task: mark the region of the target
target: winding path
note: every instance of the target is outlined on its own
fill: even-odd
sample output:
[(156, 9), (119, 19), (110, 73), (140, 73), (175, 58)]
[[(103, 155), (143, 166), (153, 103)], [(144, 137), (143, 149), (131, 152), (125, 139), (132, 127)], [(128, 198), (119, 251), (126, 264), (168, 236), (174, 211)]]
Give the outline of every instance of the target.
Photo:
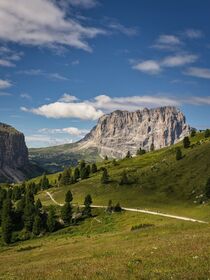
[[(146, 210), (144, 210), (136, 208), (130, 208), (122, 207), (123, 210), (127, 211), (136, 212), (153, 215), (165, 217), (171, 218), (179, 220), (194, 222), (206, 224), (208, 224), (208, 222), (200, 220), (190, 218), (181, 216), (166, 214), (158, 212)], [(46, 193), (50, 198), (56, 205), (63, 206), (63, 204), (59, 203), (53, 198), (52, 194), (50, 194), (47, 190)], [(106, 209), (107, 207), (108, 206), (91, 205), (92, 208), (101, 208)], [(82, 206), (84, 205), (79, 205)]]

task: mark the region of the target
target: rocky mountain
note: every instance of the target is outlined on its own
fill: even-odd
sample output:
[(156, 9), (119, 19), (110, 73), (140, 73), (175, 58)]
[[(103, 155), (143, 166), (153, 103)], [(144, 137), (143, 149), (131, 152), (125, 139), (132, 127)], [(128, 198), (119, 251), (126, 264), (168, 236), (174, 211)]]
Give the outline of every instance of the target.
[[(152, 144), (156, 150), (173, 144), (179, 141), (190, 132), (190, 128), (186, 121), (184, 114), (178, 109), (174, 107), (160, 107), (162, 108), (140, 110), (133, 112), (118, 110), (103, 116), (99, 119), (97, 125), (83, 139), (76, 143), (54, 147), (39, 149), (34, 149), (30, 150), (30, 155), (36, 162), (41, 163), (46, 167), (52, 168), (52, 163), (54, 163), (53, 168), (56, 168), (61, 162), (64, 166), (69, 160), (85, 158), (94, 160), (94, 158), (107, 156), (109, 157), (120, 158), (124, 157), (129, 150), (134, 156), (140, 147), (147, 150), (150, 150)], [(59, 161), (61, 157), (63, 161)]]
[(189, 134), (190, 128), (187, 124), (184, 114), (181, 111), (174, 107), (162, 107), (160, 108), (139, 110), (134, 112), (124, 111), (118, 110), (103, 116), (99, 119), (97, 124), (86, 137), (79, 142), (79, 149), (97, 148), (100, 156), (104, 157), (106, 154), (108, 157), (123, 158), (129, 150), (134, 156), (140, 147), (148, 151), (153, 145), (156, 150), (173, 144), (177, 142), (185, 136)]
[(25, 143), (25, 139), (23, 133), (19, 132), (14, 128), (6, 124), (0, 123), (0, 182), (18, 182), (23, 180), (27, 177), (31, 177), (32, 176), (39, 173), (39, 168), (30, 164), (28, 157), (28, 150)]

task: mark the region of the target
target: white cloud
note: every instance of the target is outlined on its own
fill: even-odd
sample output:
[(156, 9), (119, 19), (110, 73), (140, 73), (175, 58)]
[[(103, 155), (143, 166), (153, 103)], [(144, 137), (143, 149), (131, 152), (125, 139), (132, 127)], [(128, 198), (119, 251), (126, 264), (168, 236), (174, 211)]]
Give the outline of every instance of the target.
[(56, 73), (48, 73), (40, 69), (30, 69), (26, 70), (18, 71), (18, 74), (22, 74), (32, 76), (42, 76), (47, 78), (51, 80), (57, 80), (66, 81), (70, 79), (66, 77), (61, 75), (62, 74)]
[(17, 52), (10, 49), (6, 47), (0, 47), (0, 66), (7, 67), (15, 67), (14, 61), (17, 61), (21, 59), (23, 55), (23, 53), (21, 52)]
[(204, 35), (204, 34), (201, 30), (195, 29), (187, 29), (184, 34), (189, 38), (193, 39), (197, 39), (203, 37)]
[(24, 93), (19, 95), (21, 96), (19, 97), (24, 98), (30, 100), (33, 98), (29, 95), (30, 94)]
[(35, 147), (52, 146), (65, 144), (74, 142), (72, 141), (74, 140), (67, 138), (61, 138), (53, 137), (48, 135), (38, 134), (35, 134), (31, 135), (26, 135), (25, 139), (28, 147)]
[(80, 63), (79, 59), (75, 60), (70, 63), (73, 65), (79, 65)]
[(0, 79), (0, 89), (8, 88), (12, 86), (11, 82), (7, 80), (4, 80)]
[(81, 129), (74, 127), (68, 127), (66, 128), (52, 128), (54, 129), (48, 128), (44, 128), (39, 130), (39, 132), (43, 133), (58, 134), (69, 134), (73, 136), (83, 136), (85, 135), (90, 131), (86, 129)]
[(68, 103), (68, 102), (77, 101), (78, 100), (77, 97), (70, 95), (66, 93), (62, 94), (64, 95), (57, 101)]
[(162, 66), (167, 67), (172, 67), (181, 66), (186, 64), (193, 63), (198, 59), (198, 56), (196, 55), (190, 54), (187, 54), (183, 55), (179, 55), (169, 56), (163, 59), (163, 61), (161, 63)]
[(144, 72), (148, 74), (157, 74), (161, 72), (161, 68), (158, 62), (153, 60), (147, 60), (142, 62), (141, 62), (134, 65), (133, 66), (132, 68), (136, 70), (138, 70), (142, 72)]
[(0, 66), (10, 67), (14, 67), (15, 65), (15, 64), (8, 60), (4, 59), (0, 59)]
[(186, 75), (200, 78), (209, 79), (210, 79), (210, 69), (206, 68), (192, 67), (191, 67), (187, 69), (186, 70), (184, 73)]
[(110, 97), (106, 95), (100, 95), (91, 100), (85, 100), (81, 102), (76, 100), (69, 102), (64, 102), (59, 101), (41, 106), (36, 108), (29, 109), (25, 107), (21, 107), (21, 110), (25, 112), (30, 112), (34, 114), (44, 116), (48, 118), (76, 118), (84, 120), (96, 120), (100, 117), (105, 113), (116, 110), (128, 110), (133, 111), (147, 107), (154, 107), (165, 106), (169, 105), (178, 106), (180, 103), (175, 99), (160, 95), (156, 96), (141, 96), (119, 97)]
[(4, 92), (0, 92), (0, 97), (5, 96), (12, 96), (12, 94), (10, 93)]
[(127, 36), (136, 36), (138, 33), (138, 31), (136, 27), (127, 27), (117, 22), (113, 22), (108, 24), (109, 28), (111, 28), (111, 29), (119, 32)]
[(141, 62), (129, 61), (133, 64), (132, 68), (139, 71), (149, 74), (159, 74), (163, 69), (164, 68), (171, 67), (175, 67), (182, 66), (188, 64), (194, 63), (198, 58), (198, 56), (193, 54), (175, 54), (177, 55), (168, 56), (162, 59), (158, 60), (146, 60)]
[(157, 41), (157, 43), (161, 44), (165, 44), (176, 45), (181, 44), (181, 43), (180, 39), (176, 36), (172, 35), (160, 35)]
[(70, 5), (75, 6), (86, 8), (92, 8), (94, 7), (99, 3), (95, 0), (65, 0), (66, 3), (66, 1), (69, 2)]
[[(69, 46), (87, 51), (91, 51), (91, 48), (88, 43), (87, 39), (93, 38), (100, 34), (105, 34), (104, 30), (98, 28), (83, 26), (76, 20), (66, 14), (66, 9), (63, 9), (56, 4), (57, 2), (42, 0), (0, 0), (0, 40), (7, 42), (13, 42), (21, 44), (52, 47), (53, 46)], [(92, 2), (90, 1), (79, 0), (81, 4), (86, 2), (88, 6)], [(72, 3), (77, 1), (70, 0)]]

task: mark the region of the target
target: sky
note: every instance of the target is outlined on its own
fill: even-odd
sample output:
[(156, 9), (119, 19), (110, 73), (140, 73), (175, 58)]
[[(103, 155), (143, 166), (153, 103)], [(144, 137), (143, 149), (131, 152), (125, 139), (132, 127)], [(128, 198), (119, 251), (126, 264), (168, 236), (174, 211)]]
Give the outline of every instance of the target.
[(74, 142), (82, 138), (97, 122), (98, 118), (105, 114), (118, 109), (133, 111), (145, 108), (151, 108), (170, 105), (179, 107), (184, 113), (190, 125), (198, 129), (204, 129), (210, 127), (210, 18), (210, 0), (157, 0), (52, 0), (0, 0), (0, 121), (11, 125), (24, 133), (28, 147), (42, 147)]

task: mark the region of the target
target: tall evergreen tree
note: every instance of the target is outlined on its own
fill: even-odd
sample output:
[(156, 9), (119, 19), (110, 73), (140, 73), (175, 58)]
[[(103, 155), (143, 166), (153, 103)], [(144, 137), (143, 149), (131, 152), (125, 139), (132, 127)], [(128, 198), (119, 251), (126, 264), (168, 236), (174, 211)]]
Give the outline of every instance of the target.
[(83, 212), (84, 215), (90, 217), (91, 215), (91, 209), (92, 199), (90, 195), (89, 194), (85, 197), (84, 204), (85, 206)]
[(61, 212), (61, 216), (65, 224), (69, 225), (71, 223), (72, 217), (72, 208), (70, 202), (67, 202), (63, 205), (65, 206), (62, 206)]
[(49, 188), (50, 186), (49, 181), (45, 173), (44, 173), (41, 179), (40, 180), (39, 184), (40, 188), (40, 189), (44, 190)]
[(34, 220), (33, 227), (32, 231), (34, 235), (39, 235), (41, 232), (42, 221), (40, 216), (38, 215), (36, 215)]
[(12, 215), (12, 203), (10, 198), (6, 198), (3, 203), (2, 216), (2, 221), (1, 225), (2, 229), (2, 238), (5, 243), (9, 244), (11, 242), (13, 226)]
[(101, 179), (101, 183), (104, 184), (110, 183), (109, 182), (109, 176), (108, 172), (106, 168), (104, 168)]
[(96, 173), (97, 171), (97, 167), (96, 163), (93, 163), (92, 166), (91, 171), (92, 173)]
[(76, 167), (74, 171), (74, 181), (77, 182), (80, 177), (80, 172), (78, 167)]
[(154, 143), (153, 142), (150, 146), (150, 151), (154, 151), (155, 149)]
[(56, 226), (56, 221), (54, 208), (51, 206), (49, 210), (49, 212), (47, 218), (47, 227), (49, 232), (53, 232), (55, 230)]
[(70, 203), (73, 199), (73, 197), (71, 191), (69, 191), (71, 190), (67, 191), (65, 198), (65, 202), (69, 202)]
[(176, 150), (176, 160), (181, 160), (182, 158), (182, 153), (181, 148), (178, 147)]
[(121, 177), (119, 184), (122, 185), (130, 184), (129, 183), (129, 179), (127, 174), (125, 170), (124, 170)]
[(208, 179), (205, 186), (205, 194), (208, 199), (210, 199), (210, 178), (208, 178)]
[(197, 136), (196, 135), (196, 129), (192, 129), (191, 134), (190, 136), (193, 137)]
[(69, 168), (65, 168), (63, 172), (60, 180), (60, 184), (66, 186), (64, 185), (68, 185), (70, 184), (71, 176), (70, 170)]
[(126, 158), (131, 158), (132, 157), (130, 151), (128, 151), (126, 155)]
[(210, 129), (206, 129), (204, 133), (204, 137), (206, 138), (210, 137)]
[(183, 145), (185, 149), (186, 149), (190, 147), (190, 140), (188, 136), (186, 136), (185, 138), (184, 136)]
[(35, 211), (34, 200), (34, 196), (32, 192), (28, 191), (26, 194), (25, 204), (24, 211), (24, 225), (27, 231), (32, 231), (33, 224), (34, 220)]

